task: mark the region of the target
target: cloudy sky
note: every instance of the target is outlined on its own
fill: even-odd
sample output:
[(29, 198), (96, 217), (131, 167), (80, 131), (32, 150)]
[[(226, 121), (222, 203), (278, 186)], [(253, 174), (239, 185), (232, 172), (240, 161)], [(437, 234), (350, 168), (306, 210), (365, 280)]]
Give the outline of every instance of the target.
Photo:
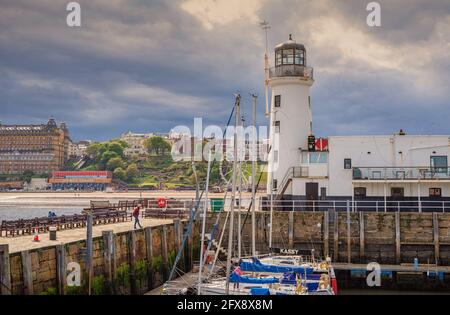
[(258, 23), (265, 18), (271, 25), (269, 39), (271, 47), (287, 39), (291, 32), (297, 42), (304, 43), (308, 51), (308, 63), (315, 68), (316, 83), (312, 89), (314, 131), (318, 136), (360, 134), (390, 134), (403, 128), (412, 134), (450, 134), (450, 1), (434, 0), (382, 0), (382, 27), (370, 28), (366, 23), (368, 0), (92, 0), (79, 0), (82, 13), (80, 28), (71, 28), (66, 25), (66, 6), (69, 0), (0, 0), (0, 121), (5, 124), (40, 123), (52, 116), (59, 121), (67, 121), (74, 140), (87, 139), (102, 140), (118, 136), (128, 130), (139, 132), (155, 131), (166, 132), (178, 125), (191, 125), (194, 117), (203, 117), (206, 124), (225, 124), (234, 101), (233, 93), (240, 91), (243, 96), (244, 113), (251, 114), (249, 93), (257, 92), (260, 96), (260, 124), (268, 124), (263, 117), (263, 73), (264, 35)]

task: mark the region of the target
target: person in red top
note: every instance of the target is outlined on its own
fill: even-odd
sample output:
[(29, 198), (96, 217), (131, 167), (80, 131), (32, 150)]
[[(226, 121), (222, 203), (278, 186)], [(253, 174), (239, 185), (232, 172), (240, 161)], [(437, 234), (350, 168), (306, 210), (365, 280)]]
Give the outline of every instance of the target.
[(139, 225), (139, 228), (142, 229), (142, 227), (139, 220), (140, 212), (142, 206), (140, 205), (139, 205), (134, 209), (133, 214), (133, 216), (135, 220), (134, 227), (134, 229), (136, 229), (136, 225)]
[[(233, 273), (234, 273), (240, 277), (244, 274), (243, 273), (239, 265), (237, 265), (234, 270)], [(235, 283), (234, 284), (234, 289), (239, 289), (239, 282)]]

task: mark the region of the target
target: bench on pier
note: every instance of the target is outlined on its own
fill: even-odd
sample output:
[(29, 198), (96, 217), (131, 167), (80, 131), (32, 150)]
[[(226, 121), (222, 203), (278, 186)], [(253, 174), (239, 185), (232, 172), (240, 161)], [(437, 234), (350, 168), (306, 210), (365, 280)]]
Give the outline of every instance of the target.
[(76, 214), (67, 216), (65, 215), (53, 218), (44, 217), (40, 218), (28, 219), (11, 220), (9, 221), (5, 220), (1, 222), (0, 229), (0, 236), (11, 236), (13, 237), (23, 235), (30, 235), (34, 234), (36, 230), (40, 233), (47, 232), (50, 227), (56, 227), (60, 230), (65, 229), (71, 229), (84, 226), (86, 225), (86, 216)]
[(125, 222), (132, 219), (132, 211), (137, 205), (141, 204), (141, 200), (134, 200), (130, 201), (121, 201), (116, 205), (111, 204), (109, 201), (91, 201), (90, 208), (84, 209), (82, 214), (64, 215), (53, 218), (46, 217), (30, 219), (8, 220), (3, 220), (0, 225), (0, 237), (7, 236), (33, 235), (36, 229), (41, 233), (48, 232), (50, 227), (55, 227), (59, 230), (64, 230), (68, 229), (81, 228), (87, 226), (87, 214), (92, 212), (93, 220), (93, 225), (99, 225)]
[(126, 200), (124, 201), (119, 201), (117, 207), (120, 210), (132, 210), (138, 206), (141, 202), (140, 200), (136, 200), (128, 201), (130, 200)]
[(147, 201), (146, 208), (143, 212), (143, 217), (145, 218), (149, 217), (150, 218), (184, 218), (189, 216), (189, 210), (192, 205), (192, 201), (185, 201), (174, 199), (167, 199), (165, 207), (162, 209), (158, 203), (158, 199), (148, 199)]
[(146, 218), (151, 218), (168, 219), (172, 218), (172, 219), (176, 218), (180, 218), (180, 219), (189, 217), (189, 211), (183, 210), (169, 209), (165, 210), (157, 209), (146, 209), (143, 213), (143, 217)]
[(37, 229), (39, 233), (43, 233), (48, 232), (50, 227), (55, 227), (59, 230), (65, 230), (85, 227), (87, 224), (87, 211), (91, 211), (93, 216), (93, 225), (99, 225), (108, 224), (121, 222), (125, 222), (131, 219), (131, 215), (126, 211), (107, 208), (108, 209), (97, 208), (93, 210), (89, 209), (85, 209), (85, 213), (81, 214), (68, 215), (64, 215), (53, 218), (44, 217), (42, 218), (29, 219), (11, 220), (2, 220), (0, 227), (0, 237), (8, 237), (9, 236), (14, 237), (24, 235), (30, 235), (34, 234), (36, 229)]
[(128, 219), (131, 219), (131, 214), (124, 210), (119, 210), (116, 208), (110, 207), (105, 208), (92, 208), (83, 210), (83, 214), (91, 213), (93, 220), (93, 225), (99, 225), (115, 223), (128, 221)]
[(130, 201), (121, 202), (116, 206), (111, 204), (109, 201), (91, 201), (91, 208), (83, 210), (83, 213), (92, 213), (93, 217), (93, 224), (96, 225), (106, 224), (113, 223), (124, 222), (133, 217), (127, 211), (131, 205), (138, 201), (128, 202)]

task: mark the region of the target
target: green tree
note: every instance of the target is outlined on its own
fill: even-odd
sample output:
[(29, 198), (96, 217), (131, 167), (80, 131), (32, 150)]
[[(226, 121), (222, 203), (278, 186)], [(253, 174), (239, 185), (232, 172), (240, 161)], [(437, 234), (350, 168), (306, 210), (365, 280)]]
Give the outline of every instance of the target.
[(171, 153), (171, 145), (164, 138), (160, 137), (153, 137), (148, 139), (147, 139), (145, 143), (147, 149), (150, 154), (153, 154), (165, 156)]
[(31, 180), (35, 174), (34, 172), (30, 170), (25, 170), (27, 171), (24, 171), (21, 177), (22, 182), (23, 181), (27, 181), (25, 182), (29, 183), (31, 182)]
[(126, 170), (126, 176), (129, 181), (131, 181), (136, 177), (138, 176), (139, 172), (137, 165), (134, 163), (128, 166)]
[(124, 168), (124, 163), (121, 157), (114, 157), (110, 159), (109, 159), (106, 166), (108, 170), (110, 170), (112, 171), (118, 168)]
[(124, 149), (128, 147), (128, 143), (123, 140), (119, 139), (114, 139), (116, 140), (112, 140), (111, 142), (115, 142), (120, 144)]
[(110, 142), (107, 144), (108, 150), (109, 151), (114, 152), (119, 156), (123, 156), (123, 154), (125, 146), (121, 143), (117, 141), (112, 141), (114, 142)]
[(95, 159), (99, 159), (102, 155), (103, 153), (107, 151), (107, 147), (105, 143), (94, 143), (89, 146), (86, 151), (87, 155), (88, 155)]
[(114, 158), (120, 157), (116, 152), (110, 151), (105, 151), (101, 156), (101, 158), (99, 162), (101, 165), (106, 166), (109, 161), (110, 160)]
[(119, 167), (115, 169), (113, 173), (114, 178), (122, 180), (125, 180), (126, 178), (126, 172), (123, 168)]

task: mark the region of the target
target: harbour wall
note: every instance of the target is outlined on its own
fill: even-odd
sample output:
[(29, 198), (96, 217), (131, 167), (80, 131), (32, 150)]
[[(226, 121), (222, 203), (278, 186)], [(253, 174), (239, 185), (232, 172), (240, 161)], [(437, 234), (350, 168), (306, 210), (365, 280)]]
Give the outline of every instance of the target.
[[(334, 262), (351, 263), (362, 263), (377, 262), (381, 264), (394, 264), (413, 263), (414, 259), (418, 258), (420, 264), (436, 264), (444, 266), (450, 266), (450, 213), (384, 213), (365, 212), (351, 213), (330, 211), (326, 212), (307, 212), (296, 211), (292, 212), (273, 212), (273, 240), (272, 247), (297, 249), (306, 256), (313, 249), (316, 257), (330, 257)], [(269, 230), (270, 214), (266, 212), (256, 212), (256, 246), (259, 253), (267, 253), (269, 244)], [(242, 244), (243, 255), (251, 255), (251, 216), (246, 213), (241, 216), (241, 222), (245, 223), (242, 234)], [(216, 222), (217, 214), (209, 214), (207, 222), (209, 231)], [(215, 238), (219, 240), (223, 225), (224, 219), (221, 219), (216, 229)], [(227, 248), (228, 236), (227, 228), (223, 238), (222, 247)], [(235, 225), (239, 219), (235, 217)], [(225, 218), (225, 213), (220, 216)]]
[[(93, 267), (90, 285), (92, 294), (98, 295), (113, 294), (142, 294), (160, 286), (168, 279), (171, 268), (181, 244), (186, 222), (175, 219), (173, 224), (145, 228), (144, 230), (133, 230), (115, 234), (111, 231), (103, 232), (102, 236), (93, 239), (92, 263)], [(89, 289), (88, 272), (86, 265), (86, 241), (81, 241), (14, 253), (9, 253), (8, 245), (0, 245), (0, 268), (1, 294), (26, 295), (86, 295)], [(183, 253), (182, 261), (178, 265), (179, 270), (188, 271), (192, 268), (192, 256), (196, 249), (198, 255), (199, 247), (192, 246), (194, 239), (190, 237)], [(81, 282), (79, 286), (68, 285), (67, 281), (75, 280), (77, 271), (76, 264), (80, 267), (79, 273)]]
[[(313, 248), (316, 257), (331, 257), (334, 262), (360, 264), (375, 262), (382, 264), (412, 264), (416, 257), (421, 265), (436, 264), (443, 266), (450, 266), (450, 214), (438, 213), (384, 213), (364, 212), (356, 213), (334, 212), (299, 212), (273, 212), (273, 247), (298, 249), (304, 255), (310, 254)], [(177, 252), (181, 245), (187, 222), (174, 219), (175, 223), (119, 233), (103, 232), (102, 236), (93, 239), (93, 251), (92, 255), (93, 273), (90, 284), (92, 294), (141, 294), (161, 286), (167, 279)], [(14, 253), (9, 253), (8, 245), (0, 245), (0, 277), (2, 294), (26, 295), (31, 294), (63, 294), (68, 295), (87, 294), (89, 286), (85, 255), (86, 241), (64, 244)], [(196, 222), (192, 235), (188, 240), (178, 269), (190, 272), (194, 261), (198, 261), (200, 249), (199, 238), (201, 227), (201, 217)], [(270, 214), (266, 212), (256, 212), (256, 243), (258, 252), (263, 254), (268, 252)], [(251, 216), (246, 212), (241, 214), (241, 222), (243, 223), (242, 246), (243, 255), (251, 255)], [(219, 222), (213, 230), (218, 214), (207, 213), (207, 234), (214, 230), (214, 239), (219, 240), (227, 213), (222, 213)], [(74, 270), (68, 267), (69, 263), (75, 263), (80, 265), (81, 285), (73, 287), (67, 284), (68, 277)], [(227, 250), (228, 224), (223, 235), (222, 247)], [(337, 277), (349, 279), (348, 273), (340, 273)], [(239, 221), (236, 213), (235, 222), (236, 226)], [(447, 273), (442, 281), (449, 280)], [(236, 229), (234, 236), (235, 241), (238, 235)]]

